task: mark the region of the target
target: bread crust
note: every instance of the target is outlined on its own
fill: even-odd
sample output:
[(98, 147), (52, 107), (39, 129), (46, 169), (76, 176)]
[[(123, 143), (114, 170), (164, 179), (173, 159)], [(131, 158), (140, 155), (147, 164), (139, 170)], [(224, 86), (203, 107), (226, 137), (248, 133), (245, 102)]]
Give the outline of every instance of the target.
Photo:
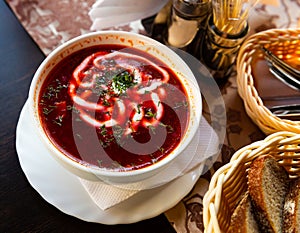
[[(269, 232), (273, 233), (282, 232), (283, 219), (282, 221), (284, 203), (285, 197), (287, 193), (288, 187), (288, 175), (284, 168), (280, 166), (277, 162), (272, 156), (268, 155), (264, 155), (259, 157), (253, 161), (249, 170), (248, 179), (248, 188), (252, 203), (254, 207), (254, 214), (255, 216), (261, 231), (264, 232)], [(278, 199), (280, 201), (273, 201)]]
[(230, 227), (229, 229), (229, 233), (259, 233), (259, 229), (256, 221), (253, 214), (253, 210), (249, 194), (247, 191), (235, 209), (234, 213), (232, 214)]
[(300, 180), (299, 178), (291, 182), (289, 191), (286, 197), (283, 214), (283, 233), (295, 233), (300, 232), (299, 225), (299, 217), (300, 211), (299, 207), (300, 189)]

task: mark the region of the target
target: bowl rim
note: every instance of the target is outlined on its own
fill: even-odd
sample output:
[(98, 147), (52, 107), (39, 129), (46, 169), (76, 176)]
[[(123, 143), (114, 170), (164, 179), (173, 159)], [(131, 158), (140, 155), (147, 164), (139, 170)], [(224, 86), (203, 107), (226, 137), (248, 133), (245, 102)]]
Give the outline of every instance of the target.
[[(70, 165), (82, 171), (90, 173), (97, 176), (98, 178), (103, 176), (107, 177), (123, 177), (139, 175), (150, 172), (165, 166), (175, 159), (178, 155), (184, 151), (191, 142), (195, 135), (198, 129), (202, 115), (202, 99), (199, 87), (193, 73), (185, 62), (180, 57), (180, 56), (167, 46), (147, 36), (133, 32), (108, 30), (106, 31), (102, 31), (92, 32), (78, 36), (60, 45), (49, 54), (39, 66), (34, 75), (30, 86), (28, 100), (29, 98), (29, 106), (32, 117), (33, 116), (36, 128), (42, 138), (42, 140), (52, 152), (51, 154)], [(191, 76), (194, 80), (189, 80), (192, 85), (195, 85), (199, 92), (196, 97), (197, 101), (197, 111), (193, 110), (193, 117), (189, 116), (189, 122), (185, 133), (184, 134), (182, 139), (185, 139), (184, 144), (180, 143), (172, 152), (161, 160), (151, 165), (139, 169), (124, 171), (107, 170), (88, 163), (82, 163), (78, 160), (73, 159), (66, 155), (53, 144), (45, 132), (39, 119), (39, 114), (35, 110), (35, 102), (38, 98), (38, 93), (35, 91), (39, 81), (43, 84), (44, 78), (41, 82), (40, 76), (48, 63), (65, 49), (69, 48), (70, 46), (86, 39), (92, 38), (96, 36), (107, 36), (106, 35), (131, 37), (135, 37), (139, 40), (143, 41), (148, 46), (160, 46), (164, 48), (164, 52), (172, 55), (172, 62), (185, 66), (184, 68), (189, 71)], [(183, 84), (189, 97), (189, 101), (191, 102), (189, 92), (186, 87), (186, 84)], [(191, 125), (191, 119), (196, 122)], [(162, 60), (159, 56), (158, 60)], [(190, 109), (191, 115), (192, 113), (192, 109)], [(188, 133), (189, 137), (185, 137)], [(176, 149), (176, 153), (171, 153), (175, 151)], [(173, 71), (177, 74), (176, 70)], [(131, 47), (137, 47), (136, 45)], [(90, 46), (86, 46), (85, 48)]]

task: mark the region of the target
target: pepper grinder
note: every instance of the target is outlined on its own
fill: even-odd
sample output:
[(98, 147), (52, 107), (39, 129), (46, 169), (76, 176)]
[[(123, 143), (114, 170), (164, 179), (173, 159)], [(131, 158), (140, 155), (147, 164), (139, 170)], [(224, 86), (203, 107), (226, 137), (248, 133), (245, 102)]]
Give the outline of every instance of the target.
[(193, 41), (197, 40), (197, 44), (199, 42), (198, 37), (202, 37), (199, 35), (199, 31), (204, 31), (207, 23), (207, 20), (211, 12), (211, 0), (173, 0), (172, 5), (170, 16), (167, 25), (167, 29), (165, 35), (165, 44), (178, 48), (185, 49), (192, 44)]

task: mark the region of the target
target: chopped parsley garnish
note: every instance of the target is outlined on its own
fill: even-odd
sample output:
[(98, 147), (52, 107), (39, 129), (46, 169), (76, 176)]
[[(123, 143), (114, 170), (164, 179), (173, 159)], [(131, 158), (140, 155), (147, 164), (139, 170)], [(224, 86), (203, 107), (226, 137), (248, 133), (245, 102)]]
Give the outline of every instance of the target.
[(50, 109), (46, 107), (44, 107), (43, 110), (43, 114), (45, 115), (49, 115), (53, 110), (53, 108), (50, 108)]
[(145, 117), (152, 118), (156, 118), (156, 111), (154, 114), (151, 109), (148, 109), (146, 113), (145, 112)]
[(66, 107), (68, 111), (73, 111), (75, 113), (79, 113), (79, 111), (75, 106), (69, 105)]
[(124, 131), (124, 130), (120, 125), (117, 125), (113, 126), (113, 131), (115, 136), (117, 137), (121, 137), (123, 135)]
[(140, 114), (141, 112), (141, 106), (143, 105), (139, 104), (137, 106), (137, 113)]
[(49, 85), (46, 90), (47, 90), (43, 95), (42, 97), (44, 98), (51, 99), (53, 97), (58, 98), (58, 93), (60, 93), (61, 89), (66, 88), (68, 88), (68, 85), (62, 84), (61, 83), (57, 78), (56, 81), (55, 85)]
[(188, 102), (186, 101), (182, 101), (184, 102), (176, 102), (174, 107), (173, 108), (173, 109), (177, 109), (181, 107), (186, 107), (184, 108), (188, 107)]
[(103, 125), (100, 127), (100, 131), (101, 135), (105, 136), (106, 134), (107, 136), (107, 130), (105, 125)]
[(110, 102), (104, 98), (103, 101), (103, 105), (106, 106), (110, 106)]
[(172, 126), (170, 125), (165, 124), (161, 122), (160, 121), (159, 125), (165, 127), (167, 130), (167, 132), (172, 133), (170, 132), (174, 132), (174, 130)]
[(165, 149), (162, 147), (158, 148), (159, 151), (163, 154)]
[(112, 80), (112, 86), (115, 92), (119, 94), (120, 94), (124, 93), (127, 89), (137, 84), (136, 83), (134, 80), (134, 75), (129, 72), (126, 70), (115, 75)]
[(53, 123), (57, 124), (58, 126), (62, 126), (63, 116), (58, 116), (54, 121), (53, 119)]

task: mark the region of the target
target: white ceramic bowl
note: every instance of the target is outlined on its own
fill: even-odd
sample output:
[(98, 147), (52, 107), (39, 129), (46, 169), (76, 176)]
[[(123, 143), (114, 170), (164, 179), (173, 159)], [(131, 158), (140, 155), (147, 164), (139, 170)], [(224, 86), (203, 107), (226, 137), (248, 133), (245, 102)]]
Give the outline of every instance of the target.
[[(42, 63), (34, 75), (30, 88), (29, 95), (29, 105), (34, 124), (42, 140), (45, 144), (53, 158), (55, 159), (68, 170), (77, 176), (88, 180), (97, 181), (102, 180), (106, 182), (119, 184), (130, 183), (140, 181), (150, 177), (156, 174), (167, 166), (171, 162), (187, 147), (193, 138), (199, 126), (200, 119), (202, 114), (202, 104), (200, 91), (196, 80), (192, 72), (186, 64), (174, 51), (158, 42), (148, 37), (133, 33), (117, 31), (101, 31), (99, 32), (91, 33), (80, 36), (69, 41), (55, 49)], [(168, 155), (162, 160), (147, 167), (136, 170), (128, 171), (113, 171), (80, 163), (69, 158), (63, 153), (50, 141), (43, 128), (38, 113), (38, 99), (42, 84), (49, 73), (62, 59), (71, 54), (82, 49), (100, 44), (115, 44), (136, 47), (149, 53), (161, 60), (174, 71), (181, 80), (187, 92), (189, 100), (190, 115), (188, 128), (179, 145)]]

